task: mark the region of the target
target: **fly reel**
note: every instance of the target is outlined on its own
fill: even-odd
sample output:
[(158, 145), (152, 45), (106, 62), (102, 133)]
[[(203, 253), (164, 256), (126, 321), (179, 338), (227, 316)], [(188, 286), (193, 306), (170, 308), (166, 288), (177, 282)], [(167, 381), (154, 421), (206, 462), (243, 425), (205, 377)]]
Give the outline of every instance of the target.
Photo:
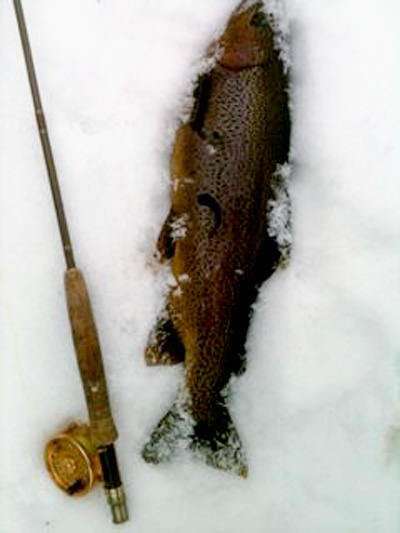
[(102, 479), (102, 469), (99, 455), (91, 437), (90, 426), (83, 424), (78, 424), (74, 423), (63, 432), (59, 433), (48, 442), (45, 449), (45, 459), (48, 470), (53, 480), (60, 489), (72, 496), (78, 496), (86, 494), (91, 490), (96, 483)]

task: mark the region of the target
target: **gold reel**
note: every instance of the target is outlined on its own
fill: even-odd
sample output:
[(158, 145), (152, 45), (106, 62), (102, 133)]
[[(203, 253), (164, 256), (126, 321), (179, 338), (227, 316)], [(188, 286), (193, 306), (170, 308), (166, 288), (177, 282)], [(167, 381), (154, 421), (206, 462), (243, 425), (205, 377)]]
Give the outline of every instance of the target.
[(86, 425), (74, 423), (63, 432), (58, 434), (47, 443), (45, 451), (45, 458), (47, 467), (55, 483), (63, 490), (70, 495), (76, 496), (85, 494), (90, 491), (97, 481), (102, 480), (102, 471), (99, 456), (91, 438), (90, 427)]

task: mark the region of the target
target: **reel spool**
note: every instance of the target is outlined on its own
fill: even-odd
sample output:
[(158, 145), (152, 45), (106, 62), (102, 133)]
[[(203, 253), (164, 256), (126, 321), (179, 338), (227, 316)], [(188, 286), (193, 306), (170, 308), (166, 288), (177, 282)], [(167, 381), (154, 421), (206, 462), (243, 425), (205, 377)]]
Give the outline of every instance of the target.
[(47, 443), (45, 450), (45, 459), (48, 471), (56, 485), (69, 495), (76, 496), (80, 496), (89, 492), (97, 482), (102, 479), (102, 470), (99, 455), (92, 441), (90, 429), (88, 425), (74, 423), (63, 432), (58, 434)]

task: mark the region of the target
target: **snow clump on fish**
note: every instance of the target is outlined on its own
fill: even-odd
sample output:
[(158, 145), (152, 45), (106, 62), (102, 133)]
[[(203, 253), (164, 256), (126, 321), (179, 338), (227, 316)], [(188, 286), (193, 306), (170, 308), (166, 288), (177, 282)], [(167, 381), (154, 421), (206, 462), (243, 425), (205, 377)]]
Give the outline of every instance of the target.
[(289, 261), (292, 242), (292, 231), (291, 214), (292, 216), (291, 202), (289, 194), (289, 187), (292, 171), (292, 167), (290, 163), (286, 163), (282, 165), (278, 165), (274, 176), (275, 180), (272, 184), (272, 197), (268, 202), (267, 206), (268, 234), (275, 239), (281, 252), (281, 258), (280, 262), (284, 267)]

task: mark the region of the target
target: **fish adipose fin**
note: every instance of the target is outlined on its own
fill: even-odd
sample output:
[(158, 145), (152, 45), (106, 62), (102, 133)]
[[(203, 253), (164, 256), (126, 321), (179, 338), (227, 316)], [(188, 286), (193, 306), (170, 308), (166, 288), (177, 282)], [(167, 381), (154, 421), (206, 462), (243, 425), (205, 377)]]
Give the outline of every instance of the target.
[(239, 436), (222, 398), (218, 405), (217, 412), (210, 424), (195, 421), (191, 415), (186, 402), (179, 399), (175, 402), (171, 410), (163, 417), (142, 451), (142, 456), (146, 462), (156, 464), (170, 460), (173, 454), (180, 449), (191, 449), (197, 457), (211, 466), (247, 478), (247, 466)]

